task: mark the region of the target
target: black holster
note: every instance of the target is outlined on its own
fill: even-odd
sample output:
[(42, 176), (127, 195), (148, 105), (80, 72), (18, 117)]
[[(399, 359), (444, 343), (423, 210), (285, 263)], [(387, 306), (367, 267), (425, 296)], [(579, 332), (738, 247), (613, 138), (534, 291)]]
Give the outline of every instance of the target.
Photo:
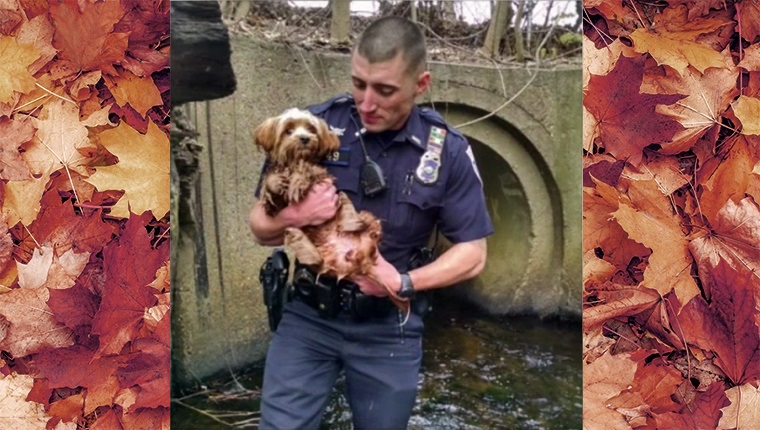
[(276, 248), (261, 267), (259, 277), (262, 288), (264, 303), (267, 309), (269, 326), (272, 332), (276, 331), (278, 325), (281, 319), (285, 303), (291, 300), (291, 286), (287, 283), (289, 272), (289, 260), (287, 255), (284, 250), (280, 248)]

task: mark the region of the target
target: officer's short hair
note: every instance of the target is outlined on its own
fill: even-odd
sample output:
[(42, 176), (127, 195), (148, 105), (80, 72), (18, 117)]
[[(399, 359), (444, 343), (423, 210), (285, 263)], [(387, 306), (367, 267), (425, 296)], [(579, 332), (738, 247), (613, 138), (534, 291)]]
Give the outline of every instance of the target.
[(362, 32), (356, 45), (354, 51), (372, 63), (384, 62), (395, 58), (400, 52), (407, 66), (407, 72), (417, 73), (424, 68), (427, 55), (424, 35), (416, 24), (405, 18), (397, 16), (387, 16), (378, 19), (372, 23)]

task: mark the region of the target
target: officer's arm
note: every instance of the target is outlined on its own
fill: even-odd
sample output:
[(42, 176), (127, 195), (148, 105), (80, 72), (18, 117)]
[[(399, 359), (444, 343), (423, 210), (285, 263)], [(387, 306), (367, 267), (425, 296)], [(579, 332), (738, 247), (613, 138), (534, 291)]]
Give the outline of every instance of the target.
[(256, 242), (261, 245), (270, 246), (277, 246), (282, 244), (285, 230), (289, 227), (302, 227), (310, 225), (319, 225), (333, 218), (337, 211), (339, 199), (335, 187), (330, 179), (312, 187), (305, 197), (300, 202), (287, 206), (274, 216), (268, 216), (260, 199), (256, 202), (249, 216), (249, 224)]
[(486, 238), (455, 244), (431, 263), (409, 272), (415, 290), (420, 291), (449, 286), (478, 276), (484, 270), (487, 254)]
[[(446, 287), (470, 279), (479, 275), (485, 267), (486, 257), (486, 238), (455, 244), (434, 261), (426, 265), (408, 272), (415, 291), (420, 291)], [(401, 285), (401, 278), (397, 269), (380, 255), (373, 269), (371, 277), (358, 277), (353, 279), (364, 293), (377, 296), (386, 296), (386, 287), (393, 291), (398, 291)]]

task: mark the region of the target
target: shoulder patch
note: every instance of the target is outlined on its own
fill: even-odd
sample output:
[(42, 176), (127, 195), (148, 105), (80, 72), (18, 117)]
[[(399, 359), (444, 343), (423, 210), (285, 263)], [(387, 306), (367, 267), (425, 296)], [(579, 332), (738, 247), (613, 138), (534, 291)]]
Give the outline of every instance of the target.
[(466, 149), (466, 153), (470, 159), (474, 172), (476, 175), (482, 186), (483, 182), (478, 169), (477, 166), (475, 158), (473, 153), (472, 148), (469, 144)]

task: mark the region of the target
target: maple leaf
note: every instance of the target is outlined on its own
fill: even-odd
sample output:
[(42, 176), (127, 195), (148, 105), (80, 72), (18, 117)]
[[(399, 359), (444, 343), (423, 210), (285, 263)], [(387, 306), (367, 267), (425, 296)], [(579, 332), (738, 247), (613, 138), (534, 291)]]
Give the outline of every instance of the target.
[(46, 413), (43, 405), (39, 403), (26, 401), (25, 399), (32, 387), (33, 383), (33, 378), (28, 375), (14, 373), (4, 376), (0, 373), (0, 427), (6, 430), (44, 430), (49, 417)]
[(60, 325), (50, 311), (45, 302), (49, 293), (46, 288), (29, 289), (25, 288), (17, 288), (0, 296), (0, 316), (4, 316), (10, 324), (6, 337), (0, 341), (0, 350), (8, 351), (16, 358), (23, 357), (47, 349), (65, 347), (73, 344), (71, 332), (67, 327)]
[(736, 4), (737, 13), (737, 17), (740, 16), (741, 37), (748, 42), (753, 43), (757, 39), (760, 34), (760, 5), (752, 1), (743, 1)]
[(695, 429), (715, 429), (720, 417), (720, 409), (727, 405), (728, 401), (723, 388), (722, 383), (717, 382), (712, 384), (703, 392), (698, 392), (697, 397), (693, 404), (693, 411), (688, 409), (680, 413), (672, 412), (656, 415), (654, 418), (657, 424), (657, 429), (666, 430)]
[(146, 135), (142, 135), (125, 123), (121, 123), (117, 128), (100, 133), (101, 142), (106, 149), (119, 158), (119, 162), (112, 166), (97, 167), (95, 173), (87, 180), (100, 190), (113, 189), (124, 189), (126, 194), (112, 207), (110, 215), (121, 218), (128, 218), (130, 211), (137, 214), (149, 209), (158, 220), (166, 215), (170, 208), (169, 177), (170, 159), (169, 138), (151, 121)]
[(760, 71), (760, 44), (754, 44), (747, 47), (744, 51), (744, 58), (739, 62), (738, 66), (743, 68), (749, 71)]
[(619, 206), (619, 194), (615, 188), (596, 180), (592, 176), (592, 180), (596, 185), (595, 190), (584, 189), (583, 206), (583, 228), (586, 233), (583, 238), (583, 249), (584, 253), (590, 250), (601, 253), (604, 260), (609, 262), (619, 269), (625, 268), (633, 258), (642, 258), (648, 256), (651, 252), (648, 248), (629, 238), (628, 235), (611, 215)]
[[(630, 360), (628, 354), (621, 354), (613, 356), (608, 352), (589, 364), (584, 364), (583, 373), (584, 381), (583, 422), (584, 428), (590, 429), (629, 430), (630, 428), (623, 415), (607, 407), (608, 400), (627, 388), (633, 380), (636, 370), (636, 363)], [(615, 375), (613, 379), (609, 377)]]
[(30, 227), (30, 231), (39, 243), (52, 246), (58, 255), (72, 249), (78, 252), (97, 252), (107, 243), (111, 240), (117, 228), (113, 223), (104, 222), (102, 218), (102, 209), (98, 209), (77, 215), (71, 200), (67, 200), (62, 203), (57, 189), (52, 188), (45, 193), (40, 201), (41, 208), (36, 219)]
[(116, 373), (126, 360), (127, 356), (114, 356), (98, 357), (96, 352), (80, 345), (76, 345), (66, 348), (61, 348), (41, 352), (33, 357), (32, 365), (35, 369), (37, 378), (47, 378), (49, 388), (58, 388), (67, 387), (71, 388), (82, 387), (86, 389), (87, 393), (85, 397), (84, 410), (92, 411), (101, 406), (111, 406), (119, 388)]
[(725, 372), (727, 377), (735, 384), (740, 384), (760, 377), (760, 337), (754, 316), (756, 308), (755, 290), (760, 288), (760, 280), (751, 272), (742, 267), (735, 271), (723, 259), (708, 273), (700, 273), (700, 279), (714, 286), (711, 291), (711, 301), (709, 305), (701, 296), (696, 297), (684, 306), (677, 317), (684, 330), (684, 335), (688, 342), (704, 350), (713, 351), (716, 355), (715, 364)]
[(680, 6), (665, 8), (662, 13), (655, 16), (653, 24), (648, 28), (638, 28), (630, 36), (634, 43), (634, 50), (639, 53), (650, 53), (660, 66), (664, 64), (674, 68), (679, 74), (683, 74), (686, 68), (691, 65), (701, 73), (710, 67), (723, 67), (723, 59), (721, 54), (710, 47), (696, 41), (697, 37), (702, 34), (711, 32), (731, 22), (712, 18), (702, 19), (704, 18), (689, 19), (687, 8), (681, 4)]
[[(157, 299), (148, 285), (155, 279), (156, 273), (168, 256), (168, 246), (160, 245), (158, 249), (152, 249), (149, 238), (144, 226), (150, 214), (146, 212), (141, 216), (133, 215), (127, 222), (120, 236), (103, 249), (103, 261), (106, 278), (100, 307), (93, 320), (92, 333), (100, 335), (100, 344), (99, 355), (118, 354), (126, 343), (137, 337), (143, 324), (145, 310), (155, 306)], [(129, 262), (140, 261), (140, 265), (134, 265)], [(128, 265), (126, 270), (124, 264)]]
[(590, 307), (585, 307), (583, 311), (583, 325), (585, 330), (618, 316), (626, 316), (636, 314), (654, 306), (660, 301), (660, 297), (658, 293), (652, 289), (635, 286), (626, 286), (616, 285), (611, 282), (606, 282), (604, 285), (592, 291), (595, 301), (595, 305)]
[(86, 167), (83, 163), (84, 159), (77, 150), (94, 146), (89, 141), (87, 128), (79, 122), (78, 107), (73, 103), (57, 99), (45, 104), (38, 119), (33, 120), (37, 130), (37, 140), (30, 145), (26, 146), (26, 151), (23, 155), (34, 174), (40, 174), (44, 177), (61, 168), (75, 171), (84, 176), (89, 176)]
[(22, 15), (23, 15), (15, 1), (5, 1), (0, 3), (0, 35), (7, 36), (11, 34), (15, 28), (22, 20)]
[(15, 37), (18, 44), (26, 44), (33, 45), (40, 55), (38, 59), (28, 66), (29, 73), (34, 74), (54, 58), (57, 51), (52, 45), (52, 41), (54, 29), (45, 15), (39, 15), (28, 21), (24, 22)]
[(0, 103), (8, 103), (14, 101), (14, 91), (21, 93), (26, 93), (34, 89), (36, 81), (27, 68), (38, 59), (40, 55), (39, 51), (30, 45), (19, 45), (14, 37), (0, 37), (0, 56), (3, 60), (0, 64)]
[(725, 393), (730, 403), (721, 409), (722, 415), (716, 428), (719, 430), (741, 429), (750, 428), (760, 422), (760, 389), (750, 384), (746, 384), (729, 388)]
[(0, 179), (4, 179), (12, 181), (26, 180), (32, 178), (29, 168), (18, 151), (18, 147), (32, 139), (34, 135), (35, 129), (30, 121), (22, 120), (14, 120), (4, 117), (0, 117)]
[(159, 407), (151, 409), (146, 408), (138, 409), (137, 411), (123, 414), (122, 419), (122, 424), (125, 429), (140, 429), (163, 430), (170, 430), (170, 416), (168, 408)]
[(735, 115), (741, 122), (743, 127), (742, 128), (741, 133), (745, 135), (760, 135), (760, 99), (751, 97), (741, 96), (732, 104)]
[(714, 172), (706, 181), (702, 180), (702, 193), (699, 198), (701, 213), (709, 220), (713, 222), (717, 220), (719, 212), (730, 198), (736, 204), (744, 197), (750, 187), (751, 177), (751, 172), (755, 163), (751, 148), (752, 145), (745, 136), (738, 135), (724, 144), (731, 147), (724, 156)]
[(35, 249), (32, 258), (28, 264), (17, 263), (19, 275), (19, 284), (21, 288), (37, 289), (44, 285), (47, 280), (48, 272), (52, 264), (54, 255), (52, 247), (43, 247), (39, 250)]
[(170, 393), (170, 386), (169, 375), (165, 372), (170, 365), (170, 316), (168, 313), (157, 325), (155, 336), (137, 339), (133, 344), (133, 348), (141, 351), (138, 355), (130, 360), (125, 367), (117, 372), (123, 387), (139, 386), (139, 390), (134, 403), (128, 409), (131, 413), (140, 408), (154, 408), (160, 406), (169, 407)]
[(98, 69), (111, 74), (116, 74), (113, 64), (123, 59), (128, 42), (128, 33), (113, 33), (114, 25), (125, 15), (120, 2), (116, 1), (91, 2), (87, 1), (81, 3), (74, 0), (64, 0), (50, 4), (50, 14), (56, 30), (53, 39), (53, 45), (60, 50), (59, 57), (64, 64), (69, 67), (73, 73)]
[(630, 59), (622, 56), (615, 65), (614, 69), (604, 76), (592, 75), (588, 87), (584, 90), (583, 104), (597, 121), (592, 126), (598, 130), (602, 145), (618, 159), (622, 159), (637, 167), (642, 162), (642, 149), (651, 144), (657, 144), (669, 141), (675, 133), (683, 129), (679, 123), (654, 112), (657, 104), (672, 104), (683, 97), (679, 95), (661, 95), (641, 94), (639, 90), (642, 81), (644, 58)]
[(139, 114), (144, 117), (150, 108), (157, 105), (162, 105), (161, 95), (151, 76), (141, 77), (135, 75), (129, 71), (125, 70), (117, 76), (105, 78), (105, 82), (119, 106), (124, 106), (128, 103)]
[[(717, 266), (720, 260), (725, 260), (729, 265), (737, 270), (743, 267), (752, 271), (756, 274), (760, 273), (760, 262), (757, 257), (757, 251), (760, 247), (760, 208), (750, 197), (742, 199), (737, 205), (730, 198), (718, 213), (716, 220), (712, 220), (712, 230), (709, 234), (692, 240), (689, 244), (689, 250), (697, 261), (699, 273), (706, 273)], [(707, 298), (710, 298), (711, 285), (703, 285)]]
[(2, 207), (7, 216), (7, 220), (10, 225), (14, 225), (20, 221), (27, 226), (33, 222), (37, 215), (40, 209), (40, 199), (44, 192), (48, 179), (44, 176), (38, 179), (33, 179), (22, 181), (14, 181), (3, 184), (0, 180), (0, 184), (3, 188), (5, 198)]
[(669, 200), (663, 195), (653, 178), (646, 178), (646, 174), (640, 178), (632, 178), (629, 183), (627, 194), (631, 200), (631, 204), (620, 204), (618, 210), (612, 214), (630, 238), (652, 249), (641, 286), (657, 290), (662, 296), (674, 290), (679, 299), (684, 303), (699, 294), (699, 289), (690, 274), (692, 259), (688, 251), (688, 239), (681, 230), (677, 216), (671, 212)]
[(736, 83), (739, 73), (738, 67), (734, 66), (730, 51), (726, 49), (720, 55), (723, 62), (721, 67), (708, 68), (703, 74), (698, 72), (692, 67), (687, 67), (679, 74), (667, 69), (664, 76), (644, 76), (644, 80), (641, 88), (642, 92), (662, 94), (688, 94), (687, 97), (670, 106), (662, 105), (657, 106), (656, 112), (667, 116), (680, 122), (685, 129), (675, 134), (671, 142), (662, 145), (661, 153), (670, 154), (678, 154), (691, 148), (710, 128), (720, 124), (722, 115), (739, 93)]
[(646, 410), (659, 414), (670, 411), (678, 411), (681, 407), (670, 398), (683, 381), (681, 373), (673, 367), (664, 362), (663, 358), (657, 358), (649, 362), (640, 360), (630, 388), (609, 401), (609, 406), (624, 414), (623, 409), (635, 408), (643, 404), (647, 405)]
[(98, 416), (96, 421), (90, 426), (90, 430), (124, 430), (119, 417), (115, 409), (109, 409), (103, 414)]

